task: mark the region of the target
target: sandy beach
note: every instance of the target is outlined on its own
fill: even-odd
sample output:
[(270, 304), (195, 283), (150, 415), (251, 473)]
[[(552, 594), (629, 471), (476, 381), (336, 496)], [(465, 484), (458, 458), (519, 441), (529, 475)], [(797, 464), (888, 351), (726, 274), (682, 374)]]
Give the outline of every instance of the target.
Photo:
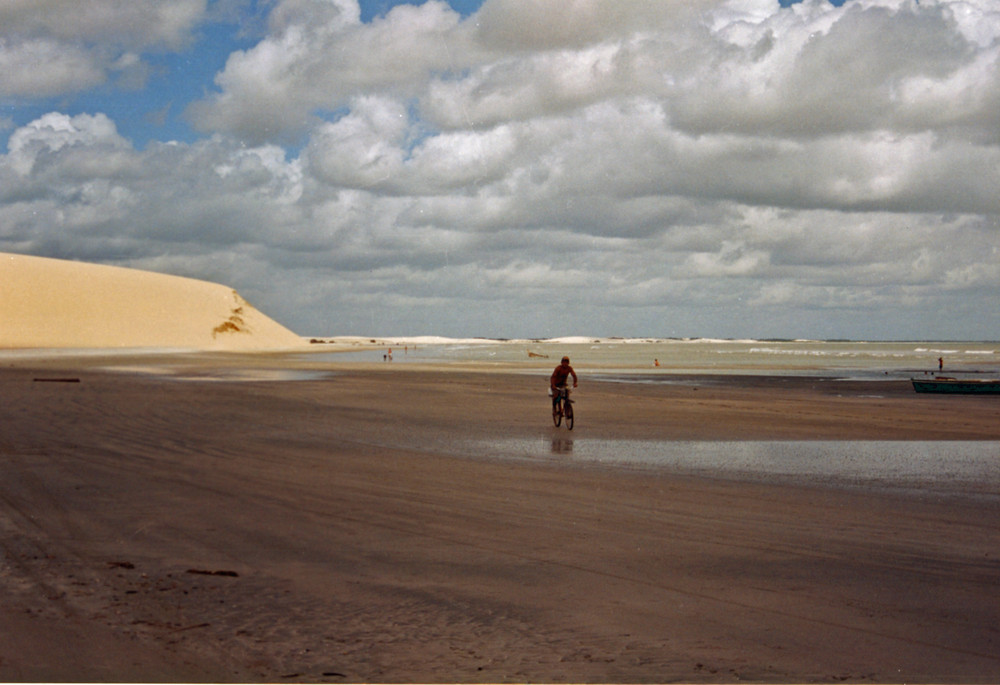
[[(563, 448), (571, 434), (551, 427), (542, 376), (351, 364), (326, 377), (291, 382), (211, 381), (211, 368), (195, 364), (187, 372), (201, 381), (103, 371), (98, 363), (8, 361), (0, 372), (0, 519), (3, 560), (0, 681), (497, 682), (996, 682), (1000, 677), (998, 499), (846, 488), (823, 482), (775, 483), (585, 463)], [(577, 405), (580, 420), (570, 439), (723, 440), (1000, 440), (1000, 403), (991, 398), (918, 396), (901, 382), (828, 383), (812, 378), (714, 377), (648, 387), (583, 379)], [(501, 460), (474, 446), (511, 438), (553, 441), (553, 452), (540, 460)]]

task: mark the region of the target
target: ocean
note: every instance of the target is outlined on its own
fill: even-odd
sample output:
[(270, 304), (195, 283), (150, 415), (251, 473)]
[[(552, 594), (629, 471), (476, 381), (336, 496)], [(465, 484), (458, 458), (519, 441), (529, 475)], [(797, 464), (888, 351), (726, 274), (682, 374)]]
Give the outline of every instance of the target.
[(322, 354), (328, 361), (388, 361), (388, 350), (392, 351), (392, 363), (447, 363), (494, 366), (529, 372), (549, 370), (566, 354), (578, 373), (598, 374), (639, 382), (655, 382), (657, 375), (702, 374), (819, 375), (858, 379), (901, 379), (938, 372), (940, 358), (944, 373), (968, 376), (1000, 376), (1000, 342), (948, 342), (932, 341), (898, 342), (784, 340), (758, 340), (567, 338), (552, 340), (464, 340), (397, 338), (380, 340), (374, 344), (368, 341), (356, 351)]

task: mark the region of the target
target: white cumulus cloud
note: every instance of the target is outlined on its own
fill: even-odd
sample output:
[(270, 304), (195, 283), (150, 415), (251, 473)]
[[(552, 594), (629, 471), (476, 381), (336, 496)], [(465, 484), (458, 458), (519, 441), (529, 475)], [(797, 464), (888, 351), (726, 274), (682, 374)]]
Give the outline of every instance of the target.
[[(231, 283), (269, 314), (309, 335), (345, 332), (497, 335), (598, 334), (820, 337), (995, 337), (1000, 188), (1000, 13), (992, 0), (850, 0), (839, 7), (817, 0), (781, 8), (776, 0), (665, 2), (490, 0), (465, 19), (440, 0), (398, 7), (366, 24), (354, 0), (274, 0), (259, 38), (233, 53), (186, 115), (205, 137), (195, 142), (132, 146), (103, 112), (74, 116), (54, 112), (12, 129), (0, 165), (0, 245), (8, 249), (129, 264)], [(186, 45), (208, 11), (204, 2), (96, 2), (109, 25), (42, 16), (66, 4), (8, 2), (0, 14), (0, 64), (27, 64), (31, 50), (44, 55), (29, 74), (0, 73), (0, 91), (10, 94), (70, 92), (142, 65), (144, 51)], [(147, 25), (153, 16), (168, 16), (160, 29)]]

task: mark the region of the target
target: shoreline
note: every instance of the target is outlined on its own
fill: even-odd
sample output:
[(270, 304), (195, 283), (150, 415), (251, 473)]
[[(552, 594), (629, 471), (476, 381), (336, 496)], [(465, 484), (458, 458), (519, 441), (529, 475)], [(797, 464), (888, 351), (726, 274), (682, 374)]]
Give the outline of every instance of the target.
[[(659, 372), (654, 374), (581, 371), (581, 386), (573, 396), (587, 412), (587, 403), (595, 404), (599, 420), (583, 420), (572, 435), (600, 439), (744, 441), (775, 440), (888, 440), (899, 441), (1000, 440), (1000, 396), (915, 394), (908, 379), (849, 378), (827, 370), (814, 374)], [(288, 385), (277, 394), (295, 394), (297, 385), (310, 397), (322, 392), (323, 384), (334, 383), (351, 391), (378, 386), (383, 407), (393, 413), (393, 421), (409, 421), (422, 412), (420, 393), (424, 382), (433, 388), (441, 377), (464, 389), (465, 397), (447, 396), (438, 413), (452, 411), (450, 430), (464, 431), (461, 416), (470, 397), (484, 402), (483, 416), (495, 416), (508, 436), (536, 435), (539, 428), (548, 429), (546, 388), (551, 364), (485, 364), (478, 362), (329, 362), (295, 354), (205, 352), (201, 353), (127, 355), (105, 354), (82, 358), (37, 358), (0, 365), (0, 373), (71, 375), (137, 379), (146, 382), (236, 383)], [(504, 400), (533, 403), (537, 409), (511, 416)]]
[[(582, 379), (577, 398), (580, 421), (572, 433), (551, 427), (544, 375), (408, 367), (346, 368), (323, 380), (210, 382), (105, 370), (89, 364), (0, 367), (2, 550), (8, 569), (0, 578), (0, 680), (134, 680), (248, 682), (581, 682), (996, 681), (1000, 676), (994, 626), (1000, 623), (1000, 602), (995, 596), (998, 502), (842, 490), (824, 483), (794, 484), (633, 469), (579, 468), (565, 452), (539, 462), (492, 459), (468, 446), (512, 439), (559, 440), (861, 440), (890, 435), (936, 440), (998, 440), (1000, 405), (983, 398), (936, 398), (907, 393), (897, 381), (831, 382), (771, 377), (695, 378), (653, 387)], [(213, 374), (220, 369), (189, 358), (183, 375)], [(46, 375), (80, 382), (34, 382)]]

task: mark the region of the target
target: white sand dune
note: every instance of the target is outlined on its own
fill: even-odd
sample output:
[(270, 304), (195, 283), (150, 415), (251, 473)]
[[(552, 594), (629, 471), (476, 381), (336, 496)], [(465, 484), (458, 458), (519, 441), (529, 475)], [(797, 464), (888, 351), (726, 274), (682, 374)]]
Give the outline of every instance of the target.
[(230, 287), (204, 281), (124, 268), (11, 254), (0, 253), (0, 348), (152, 348), (251, 351), (288, 349), (308, 345), (305, 340), (255, 309)]

